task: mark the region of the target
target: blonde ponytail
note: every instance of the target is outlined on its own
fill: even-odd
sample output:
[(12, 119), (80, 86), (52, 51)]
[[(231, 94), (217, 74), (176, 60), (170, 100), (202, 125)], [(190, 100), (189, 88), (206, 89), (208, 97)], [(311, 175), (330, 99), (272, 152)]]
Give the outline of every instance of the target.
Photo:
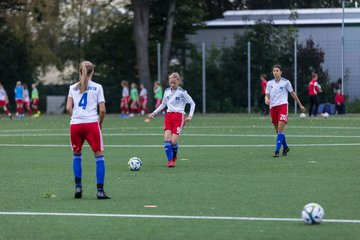
[(80, 89), (80, 93), (81, 93), (85, 92), (88, 86), (88, 80), (90, 80), (92, 75), (94, 71), (94, 67), (92, 63), (88, 61), (84, 61), (80, 63), (79, 72), (79, 79), (78, 88)]

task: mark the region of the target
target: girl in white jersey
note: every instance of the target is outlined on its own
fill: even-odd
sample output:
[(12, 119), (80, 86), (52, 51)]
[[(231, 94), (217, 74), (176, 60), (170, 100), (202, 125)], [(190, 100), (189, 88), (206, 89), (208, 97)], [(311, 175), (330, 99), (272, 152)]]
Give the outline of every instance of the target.
[(289, 151), (289, 147), (287, 145), (284, 132), (285, 126), (288, 120), (288, 93), (290, 93), (293, 98), (297, 103), (302, 111), (305, 112), (305, 107), (301, 103), (295, 92), (294, 92), (290, 81), (286, 79), (281, 77), (282, 73), (281, 66), (279, 65), (274, 65), (272, 68), (272, 72), (275, 78), (267, 82), (265, 94), (265, 103), (270, 106), (270, 115), (277, 134), (276, 146), (275, 150), (274, 157), (279, 157), (279, 152), (282, 144), (283, 148), (282, 156), (286, 156)]
[[(75, 198), (82, 198), (82, 186), (81, 182), (82, 174), (82, 147), (85, 140), (87, 141), (95, 155), (96, 165), (97, 191), (97, 199), (110, 199), (110, 197), (105, 194), (104, 189), (105, 170), (104, 147), (101, 131), (103, 121), (106, 113), (104, 93), (101, 85), (92, 81), (91, 79), (94, 72), (94, 67), (92, 63), (88, 61), (85, 61), (80, 63), (79, 76), (79, 82), (70, 86), (66, 107), (67, 111), (71, 116), (70, 127), (70, 137), (73, 154), (73, 169), (75, 181)], [(99, 110), (99, 117), (98, 114), (98, 108)]]
[(124, 80), (121, 81), (122, 91), (122, 97), (120, 103), (121, 114), (120, 117), (123, 118), (127, 118), (129, 113), (129, 104), (130, 98), (128, 85), (128, 81)]
[(26, 108), (28, 111), (29, 116), (33, 115), (32, 114), (32, 111), (30, 107), (30, 96), (28, 88), (28, 85), (25, 83), (22, 84), (23, 88), (23, 103)]
[[(165, 151), (167, 158), (167, 167), (175, 167), (175, 163), (177, 159), (178, 144), (177, 143), (180, 133), (185, 123), (191, 121), (195, 108), (195, 103), (187, 92), (179, 86), (181, 79), (179, 74), (175, 72), (169, 76), (169, 82), (170, 88), (165, 89), (163, 100), (161, 104), (154, 112), (149, 115), (149, 117), (154, 118), (156, 114), (160, 113), (167, 105), (167, 112), (165, 116), (164, 123), (164, 145)], [(190, 111), (189, 115), (185, 119), (185, 111), (184, 111), (186, 103), (190, 103)]]
[(7, 105), (9, 102), (7, 93), (3, 86), (1, 82), (0, 83), (0, 108), (3, 108), (4, 112), (7, 114), (10, 119), (12, 119), (12, 115), (9, 110), (8, 111)]

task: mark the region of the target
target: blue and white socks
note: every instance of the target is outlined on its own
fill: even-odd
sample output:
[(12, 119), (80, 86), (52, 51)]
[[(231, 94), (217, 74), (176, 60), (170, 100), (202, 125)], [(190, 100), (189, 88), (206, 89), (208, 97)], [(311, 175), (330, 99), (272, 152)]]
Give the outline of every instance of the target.
[(104, 156), (97, 156), (96, 158), (95, 156), (96, 164), (96, 172), (97, 184), (98, 190), (103, 190), (103, 187), (105, 175), (105, 161)]
[(73, 174), (74, 172), (75, 183), (76, 187), (81, 187), (82, 168), (82, 155), (80, 154), (73, 154)]
[[(275, 153), (279, 153), (281, 146), (284, 142), (285, 137), (284, 132), (278, 132), (278, 134), (276, 142), (276, 146)], [(285, 143), (286, 145), (286, 142)]]
[(174, 146), (173, 144), (172, 147), (173, 159), (176, 159), (177, 157), (178, 146), (177, 142)]
[(172, 146), (171, 141), (165, 141), (164, 143), (164, 147), (165, 151), (168, 161), (172, 160), (173, 158), (173, 150)]
[[(98, 190), (103, 190), (104, 181), (105, 177), (105, 160), (104, 156), (97, 156), (96, 158), (95, 156), (96, 164), (96, 170), (97, 186)], [(82, 187), (81, 178), (82, 180), (82, 155), (80, 154), (73, 154), (73, 170), (75, 181), (76, 188), (77, 187)]]

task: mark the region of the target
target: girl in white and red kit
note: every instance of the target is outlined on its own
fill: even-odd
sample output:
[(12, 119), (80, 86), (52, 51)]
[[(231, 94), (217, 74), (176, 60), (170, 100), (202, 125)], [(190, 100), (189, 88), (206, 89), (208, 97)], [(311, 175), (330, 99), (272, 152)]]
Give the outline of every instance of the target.
[[(149, 117), (153, 118), (159, 113), (167, 106), (167, 112), (165, 116), (164, 123), (164, 145), (165, 151), (167, 158), (167, 167), (175, 167), (175, 163), (177, 159), (178, 144), (177, 144), (179, 136), (183, 127), (184, 127), (185, 122), (190, 122), (193, 116), (195, 109), (195, 103), (187, 91), (178, 86), (181, 84), (181, 76), (175, 72), (169, 75), (169, 82), (170, 88), (165, 89), (163, 100), (161, 104), (153, 113), (149, 114)], [(189, 114), (185, 119), (185, 105), (190, 103), (190, 110)]]
[(282, 77), (282, 70), (280, 65), (274, 65), (272, 68), (274, 79), (267, 82), (265, 94), (265, 102), (270, 108), (270, 116), (274, 127), (277, 134), (277, 138), (275, 147), (275, 151), (273, 157), (279, 157), (279, 152), (282, 145), (283, 148), (282, 156), (286, 156), (290, 149), (289, 148), (286, 142), (285, 133), (285, 126), (288, 121), (288, 95), (289, 93), (299, 106), (302, 112), (306, 110), (297, 96), (293, 89), (290, 81)]
[(66, 107), (67, 112), (71, 115), (70, 128), (70, 135), (71, 145), (73, 152), (73, 170), (75, 181), (75, 198), (82, 198), (82, 147), (85, 140), (87, 141), (93, 152), (96, 163), (97, 195), (97, 199), (110, 199), (110, 197), (105, 194), (104, 189), (105, 169), (104, 146), (101, 130), (103, 121), (106, 113), (104, 93), (101, 85), (92, 81), (92, 77), (94, 72), (94, 67), (92, 63), (88, 61), (83, 61), (80, 65), (78, 82), (70, 86)]

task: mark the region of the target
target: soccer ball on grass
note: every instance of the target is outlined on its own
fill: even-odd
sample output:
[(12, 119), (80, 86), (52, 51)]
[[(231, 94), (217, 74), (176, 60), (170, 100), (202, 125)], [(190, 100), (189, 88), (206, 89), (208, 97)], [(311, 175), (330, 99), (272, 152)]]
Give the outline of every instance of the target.
[(329, 114), (330, 113), (326, 112), (320, 115), (324, 118), (328, 118), (329, 116)]
[(305, 113), (301, 113), (300, 116), (300, 118), (304, 119), (305, 117), (306, 119), (306, 114)]
[(132, 157), (128, 162), (128, 166), (131, 171), (136, 171), (140, 170), (140, 169), (142, 165), (142, 160), (141, 162), (140, 158), (136, 157)]
[(308, 224), (319, 224), (321, 223), (325, 213), (323, 208), (320, 205), (316, 203), (308, 203), (310, 204), (305, 205), (301, 213), (303, 221)]

